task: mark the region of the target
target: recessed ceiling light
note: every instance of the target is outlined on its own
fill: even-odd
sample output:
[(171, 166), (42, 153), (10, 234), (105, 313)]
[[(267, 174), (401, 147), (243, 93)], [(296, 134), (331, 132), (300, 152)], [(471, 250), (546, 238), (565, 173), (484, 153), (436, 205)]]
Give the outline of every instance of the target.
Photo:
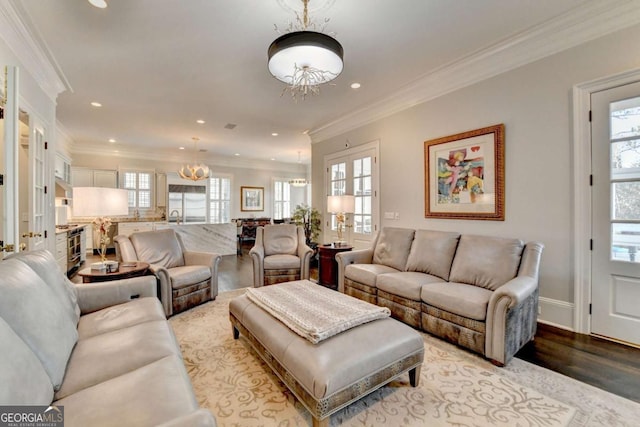
[(269, 159), (272, 161), (273, 161), (277, 160), (274, 158)]
[(273, 137), (274, 135), (274, 137), (279, 135), (279, 134), (275, 132), (271, 134)]
[(350, 87), (353, 89), (357, 89), (361, 87), (361, 84), (356, 82), (355, 82), (350, 85)]
[(310, 130), (308, 128), (306, 131), (305, 129), (302, 133), (302, 134), (307, 135), (308, 134)]
[(88, 0), (90, 4), (98, 8), (106, 8), (107, 6), (107, 4), (105, 0)]
[(240, 153), (236, 153), (233, 155), (237, 156), (240, 156)]
[(110, 138), (108, 141), (108, 142), (113, 143), (117, 142), (116, 141), (114, 138)]
[(186, 147), (181, 147), (183, 146), (179, 147), (180, 150), (184, 150), (185, 148)]
[(195, 121), (197, 122), (196, 123), (200, 124), (204, 124), (205, 122), (204, 120), (200, 119), (199, 119)]
[(102, 104), (98, 102), (94, 101), (95, 102), (91, 102), (91, 105), (95, 107), (102, 107)]

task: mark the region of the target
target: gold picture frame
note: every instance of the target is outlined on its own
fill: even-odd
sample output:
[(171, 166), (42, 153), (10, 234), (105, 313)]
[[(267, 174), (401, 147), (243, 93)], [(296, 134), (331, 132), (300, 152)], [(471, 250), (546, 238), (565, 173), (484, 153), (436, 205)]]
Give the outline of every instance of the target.
[(264, 211), (264, 187), (256, 187), (242, 186), (240, 192), (241, 190), (241, 211)]
[(504, 123), (483, 128), (426, 141), (424, 143), (425, 185), (425, 218), (484, 220), (505, 221), (505, 194)]

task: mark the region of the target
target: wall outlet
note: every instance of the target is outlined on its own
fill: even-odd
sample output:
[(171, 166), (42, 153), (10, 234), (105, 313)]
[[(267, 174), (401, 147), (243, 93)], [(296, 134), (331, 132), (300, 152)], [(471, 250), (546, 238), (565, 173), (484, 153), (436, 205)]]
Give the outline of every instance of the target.
[(395, 220), (399, 220), (400, 218), (399, 212), (395, 212), (394, 214), (394, 218)]
[(541, 306), (538, 306), (538, 315), (541, 315), (542, 310)]

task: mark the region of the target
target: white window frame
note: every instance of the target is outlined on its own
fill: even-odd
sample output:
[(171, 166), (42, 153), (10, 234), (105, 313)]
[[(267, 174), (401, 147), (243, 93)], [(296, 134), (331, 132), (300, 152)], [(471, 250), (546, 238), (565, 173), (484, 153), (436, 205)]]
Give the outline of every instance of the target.
[[(155, 169), (130, 169), (119, 169), (119, 186), (121, 189), (125, 189), (129, 191), (135, 191), (136, 206), (129, 206), (129, 211), (131, 212), (137, 209), (139, 214), (150, 212), (155, 210), (156, 206), (155, 193)], [(148, 191), (150, 203), (149, 207), (140, 208), (139, 203), (139, 193), (142, 191)], [(127, 173), (136, 173), (136, 188), (127, 188), (125, 185)], [(149, 189), (139, 189), (139, 174), (149, 174)]]
[[(272, 182), (273, 200), (272, 213), (273, 211), (273, 219), (281, 219), (290, 218), (292, 214), (291, 205), (291, 186), (289, 183), (290, 179), (284, 178), (273, 178)], [(283, 184), (283, 191), (285, 187), (288, 189), (288, 199), (283, 198), (282, 200), (278, 200), (278, 192), (276, 188), (278, 184)], [(281, 218), (276, 217), (276, 213), (278, 212), (278, 205), (284, 205), (282, 210), (283, 214)], [(283, 215), (286, 213), (288, 215)]]
[[(208, 188), (207, 195), (208, 206), (207, 213), (209, 223), (221, 223), (219, 222), (214, 222), (214, 213), (211, 206), (212, 202), (227, 202), (227, 221), (223, 221), (222, 223), (231, 221), (232, 190), (233, 188), (233, 175), (220, 173), (210, 174), (207, 187)], [(214, 179), (220, 179), (229, 181), (229, 198), (227, 199), (222, 198), (214, 199), (213, 194), (211, 180)]]

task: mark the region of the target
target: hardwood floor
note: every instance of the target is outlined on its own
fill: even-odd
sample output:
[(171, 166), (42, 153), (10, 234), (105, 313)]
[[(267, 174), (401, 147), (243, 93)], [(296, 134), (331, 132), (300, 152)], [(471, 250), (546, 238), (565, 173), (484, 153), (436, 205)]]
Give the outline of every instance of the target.
[[(640, 349), (634, 348), (595, 337), (576, 333), (539, 323), (535, 340), (527, 344), (516, 356), (521, 359), (640, 403)], [(253, 282), (253, 267), (249, 252), (253, 242), (244, 242), (241, 255), (223, 256), (219, 268), (219, 291), (223, 292), (250, 286)], [(318, 274), (317, 266), (311, 266), (311, 280), (317, 280)], [(72, 281), (78, 282), (77, 275)], [(95, 260), (89, 259), (88, 263)]]

